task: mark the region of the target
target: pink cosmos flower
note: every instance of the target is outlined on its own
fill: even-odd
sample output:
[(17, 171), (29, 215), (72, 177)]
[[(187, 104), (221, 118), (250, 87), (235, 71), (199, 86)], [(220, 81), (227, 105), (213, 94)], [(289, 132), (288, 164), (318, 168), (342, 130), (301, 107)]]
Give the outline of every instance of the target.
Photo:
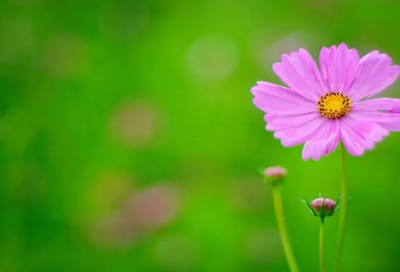
[(369, 99), (393, 83), (399, 75), (399, 66), (391, 65), (391, 58), (384, 54), (374, 51), (360, 59), (358, 53), (355, 49), (348, 49), (344, 43), (338, 47), (322, 48), (319, 59), (320, 70), (306, 50), (302, 49), (289, 55), (282, 55), (282, 62), (273, 64), (273, 71), (289, 88), (266, 82), (257, 82), (257, 85), (250, 90), (254, 96), (253, 102), (257, 107), (265, 112), (266, 129), (274, 132), (274, 137), (280, 139), (283, 146), (290, 147), (304, 143), (302, 154), (304, 160), (310, 159), (317, 160), (322, 156), (326, 156), (337, 148), (340, 139), (351, 156), (360, 156), (368, 149), (372, 149), (375, 143), (380, 141), (391, 131), (400, 131), (400, 99), (379, 98)]

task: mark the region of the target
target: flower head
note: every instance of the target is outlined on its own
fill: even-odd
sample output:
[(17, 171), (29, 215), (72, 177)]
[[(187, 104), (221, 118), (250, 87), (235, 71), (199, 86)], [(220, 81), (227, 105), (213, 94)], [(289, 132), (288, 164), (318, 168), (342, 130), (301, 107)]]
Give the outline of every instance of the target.
[(319, 58), (320, 70), (306, 50), (302, 49), (289, 55), (282, 55), (282, 62), (273, 64), (274, 73), (289, 87), (284, 87), (266, 82), (259, 82), (251, 90), (254, 96), (253, 102), (257, 107), (265, 112), (266, 129), (274, 132), (274, 137), (281, 140), (282, 145), (289, 147), (305, 143), (301, 154), (304, 160), (310, 159), (317, 160), (334, 151), (340, 139), (349, 153), (354, 156), (361, 156), (367, 149), (371, 149), (391, 131), (400, 131), (400, 99), (378, 98), (369, 99), (381, 92), (395, 81), (399, 74), (399, 67), (391, 64), (391, 58), (375, 50), (360, 59), (358, 53), (355, 49), (348, 49), (344, 43), (337, 47), (322, 48)]

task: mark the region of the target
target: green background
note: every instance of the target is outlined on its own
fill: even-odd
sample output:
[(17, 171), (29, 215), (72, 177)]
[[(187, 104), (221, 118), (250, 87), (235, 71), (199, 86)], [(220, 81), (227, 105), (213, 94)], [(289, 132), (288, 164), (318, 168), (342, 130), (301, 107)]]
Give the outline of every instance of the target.
[[(276, 226), (269, 185), (262, 182), (258, 173), (260, 166), (281, 165), (287, 168), (289, 175), (282, 187), (285, 214), (294, 251), (301, 271), (318, 271), (318, 219), (311, 216), (297, 201), (296, 196), (312, 199), (320, 193), (334, 199), (340, 194), (340, 155), (338, 151), (317, 162), (301, 160), (301, 146), (286, 149), (264, 129), (263, 113), (252, 105), (250, 89), (259, 80), (279, 83), (270, 66), (280, 60), (280, 55), (304, 47), (316, 58), (321, 47), (344, 42), (362, 55), (377, 49), (390, 55), (395, 63), (400, 64), (400, 4), (393, 0), (305, 0), (289, 1), (267, 0), (215, 0), (211, 1), (157, 0), (110, 1), (94, 0), (0, 0), (0, 272), (106, 271), (216, 272), (271, 271), (288, 271)], [(347, 156), (349, 195), (353, 198), (348, 205), (348, 225), (345, 239), (343, 271), (399, 271), (400, 204), (398, 200), (399, 182), (400, 134), (393, 133), (373, 150), (358, 158)], [(333, 267), (339, 215), (326, 220), (326, 249), (328, 270)], [(400, 98), (400, 83), (395, 83), (383, 95)]]

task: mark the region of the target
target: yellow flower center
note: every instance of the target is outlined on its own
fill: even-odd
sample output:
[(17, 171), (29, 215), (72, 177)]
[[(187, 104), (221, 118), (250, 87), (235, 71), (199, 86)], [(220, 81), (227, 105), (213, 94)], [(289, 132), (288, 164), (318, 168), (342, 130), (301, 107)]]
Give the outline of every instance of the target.
[(339, 118), (349, 113), (350, 109), (351, 102), (350, 98), (338, 92), (330, 92), (321, 97), (318, 101), (318, 109), (322, 116), (329, 119), (334, 119)]

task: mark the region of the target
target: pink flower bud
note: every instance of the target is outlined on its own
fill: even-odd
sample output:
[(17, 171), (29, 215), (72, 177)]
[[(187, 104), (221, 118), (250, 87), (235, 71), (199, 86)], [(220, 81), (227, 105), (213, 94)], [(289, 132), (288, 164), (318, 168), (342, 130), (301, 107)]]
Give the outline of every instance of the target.
[(263, 172), (265, 179), (275, 185), (280, 182), (284, 179), (286, 175), (286, 171), (283, 167), (275, 166), (274, 167), (270, 167), (266, 168)]
[(284, 168), (277, 166), (273, 167), (269, 167), (264, 170), (264, 175), (269, 178), (284, 178), (286, 175), (286, 170)]
[(318, 198), (314, 200), (313, 200), (310, 205), (317, 214), (320, 214), (323, 205), (324, 203), (324, 213), (322, 214), (329, 215), (335, 207), (336, 203), (332, 200), (327, 198)]

